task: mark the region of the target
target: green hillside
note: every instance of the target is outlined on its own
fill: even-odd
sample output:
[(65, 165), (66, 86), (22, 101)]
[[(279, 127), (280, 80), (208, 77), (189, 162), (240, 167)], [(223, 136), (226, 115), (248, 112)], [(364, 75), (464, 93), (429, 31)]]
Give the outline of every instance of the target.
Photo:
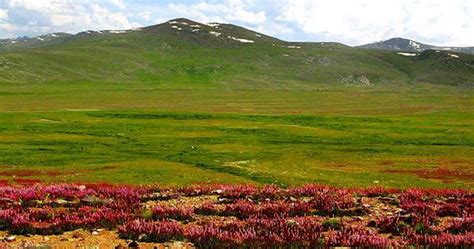
[(18, 83), (59, 82), (74, 83), (78, 82), (149, 83), (165, 88), (187, 88), (278, 89), (305, 89), (318, 88), (317, 84), (372, 86), (378, 84), (397, 84), (423, 82), (457, 85), (471, 85), (474, 78), (474, 55), (460, 54), (459, 58), (449, 56), (447, 52), (440, 52), (438, 56), (425, 56), (429, 51), (415, 58), (400, 55), (395, 52), (391, 52), (357, 49), (334, 43), (289, 43), (230, 24), (223, 24), (210, 26), (183, 19), (177, 19), (162, 24), (135, 30), (117, 31), (84, 32), (58, 40), (47, 41), (43, 44), (34, 43), (36, 48), (23, 49), (20, 47), (0, 53), (0, 82)]

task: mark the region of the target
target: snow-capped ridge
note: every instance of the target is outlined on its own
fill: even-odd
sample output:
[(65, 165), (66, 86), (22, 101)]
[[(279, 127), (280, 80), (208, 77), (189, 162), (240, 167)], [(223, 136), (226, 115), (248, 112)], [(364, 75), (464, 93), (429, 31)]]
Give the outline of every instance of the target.
[(255, 43), (255, 41), (241, 38), (239, 38), (232, 36), (227, 36), (227, 38), (237, 41), (241, 42), (242, 43)]
[(359, 46), (359, 48), (374, 49), (394, 51), (407, 52), (423, 52), (427, 50), (448, 51), (453, 51), (465, 53), (469, 53), (474, 54), (474, 47), (455, 47), (451, 46), (447, 47), (441, 46), (436, 46), (425, 44), (408, 39), (397, 37), (382, 41)]
[(419, 55), (415, 53), (398, 52), (397, 54), (404, 56), (410, 57), (417, 56)]

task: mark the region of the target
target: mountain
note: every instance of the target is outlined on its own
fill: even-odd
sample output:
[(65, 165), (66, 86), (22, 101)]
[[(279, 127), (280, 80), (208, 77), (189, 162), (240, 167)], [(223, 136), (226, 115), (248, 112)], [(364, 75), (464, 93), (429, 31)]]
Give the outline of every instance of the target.
[(181, 18), (156, 25), (130, 30), (116, 30), (86, 31), (75, 34), (57, 33), (31, 38), (23, 38), (12, 44), (12, 40), (2, 41), (3, 48), (0, 52), (0, 82), (7, 83), (79, 83), (83, 82), (98, 83), (146, 83), (161, 88), (175, 88), (196, 89), (207, 88), (230, 89), (319, 89), (321, 84), (334, 87), (347, 86), (371, 87), (375, 85), (391, 85), (427, 83), (472, 86), (474, 81), (474, 55), (443, 51), (427, 51), (410, 55), (389, 51), (354, 48), (336, 43), (287, 42), (261, 33), (230, 24), (213, 23), (205, 24)]
[(394, 51), (411, 52), (422, 52), (427, 50), (444, 51), (448, 51), (474, 54), (474, 47), (442, 47), (424, 44), (411, 40), (403, 38), (393, 38), (388, 40), (364, 45), (358, 46), (359, 48), (374, 49)]
[(62, 33), (52, 33), (31, 38), (27, 37), (20, 37), (16, 39), (8, 39), (0, 40), (0, 50), (12, 50), (26, 48), (33, 48), (44, 47), (63, 42), (67, 42), (86, 37), (90, 38), (107, 37), (111, 35), (123, 34), (141, 31), (144, 33), (158, 35), (165, 35), (171, 32), (178, 32), (182, 34), (181, 38), (188, 39), (196, 44), (205, 45), (216, 47), (234, 47), (239, 43), (249, 43), (262, 42), (283, 43), (278, 39), (237, 26), (230, 24), (211, 23), (203, 24), (182, 18), (178, 18), (165, 23), (147, 27), (127, 30), (102, 30), (98, 31), (90, 30), (80, 32), (76, 34)]
[(53, 33), (39, 36), (31, 38), (27, 37), (19, 37), (15, 39), (6, 39), (0, 40), (0, 50), (10, 50), (22, 48), (29, 48), (40, 47), (54, 44), (59, 43), (74, 35), (66, 33)]

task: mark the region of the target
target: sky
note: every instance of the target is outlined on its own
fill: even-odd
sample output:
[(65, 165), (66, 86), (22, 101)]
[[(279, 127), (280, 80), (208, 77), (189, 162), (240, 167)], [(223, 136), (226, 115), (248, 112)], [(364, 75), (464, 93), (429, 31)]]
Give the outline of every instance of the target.
[(171, 0), (0, 0), (0, 39), (27, 36), (31, 37), (54, 32), (64, 32), (75, 33), (86, 30), (127, 29), (158, 24), (174, 18), (182, 17), (205, 23), (209, 22), (232, 23), (289, 41), (330, 41), (339, 42), (349, 45), (359, 45), (396, 37), (402, 37), (433, 45), (446, 46), (474, 46), (474, 0), (264, 0), (185, 0), (181, 1)]

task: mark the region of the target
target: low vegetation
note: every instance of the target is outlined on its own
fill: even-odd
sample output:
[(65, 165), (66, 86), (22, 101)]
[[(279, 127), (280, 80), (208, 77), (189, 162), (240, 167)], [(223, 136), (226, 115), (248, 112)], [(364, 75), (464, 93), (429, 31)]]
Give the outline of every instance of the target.
[(94, 230), (106, 228), (117, 231), (121, 238), (144, 242), (167, 242), (179, 240), (189, 242), (198, 248), (295, 246), (311, 248), (317, 246), (361, 246), (390, 247), (423, 246), (461, 246), (468, 247), (474, 245), (473, 215), (474, 201), (473, 194), (465, 190), (426, 190), (412, 189), (404, 191), (380, 188), (350, 189), (311, 185), (285, 189), (270, 185), (260, 188), (250, 185), (203, 185), (178, 188), (133, 187), (102, 185), (52, 185), (46, 186), (36, 185), (31, 187), (20, 187), (8, 186), (0, 187), (0, 228), (8, 231), (12, 234), (38, 234), (45, 235), (58, 234), (77, 229)]
[(63, 85), (26, 85), (4, 86), (0, 102), (0, 180), (12, 183), (21, 181), (64, 182), (108, 182), (138, 184), (159, 183), (169, 185), (182, 185), (201, 182), (239, 183), (248, 182), (261, 184), (272, 183), (285, 186), (315, 182), (343, 186), (432, 187), (473, 188), (473, 99), (470, 92), (462, 92), (456, 88), (392, 89), (386, 87), (368, 90), (356, 88), (328, 89), (324, 91), (294, 91), (157, 90), (145, 85)]

